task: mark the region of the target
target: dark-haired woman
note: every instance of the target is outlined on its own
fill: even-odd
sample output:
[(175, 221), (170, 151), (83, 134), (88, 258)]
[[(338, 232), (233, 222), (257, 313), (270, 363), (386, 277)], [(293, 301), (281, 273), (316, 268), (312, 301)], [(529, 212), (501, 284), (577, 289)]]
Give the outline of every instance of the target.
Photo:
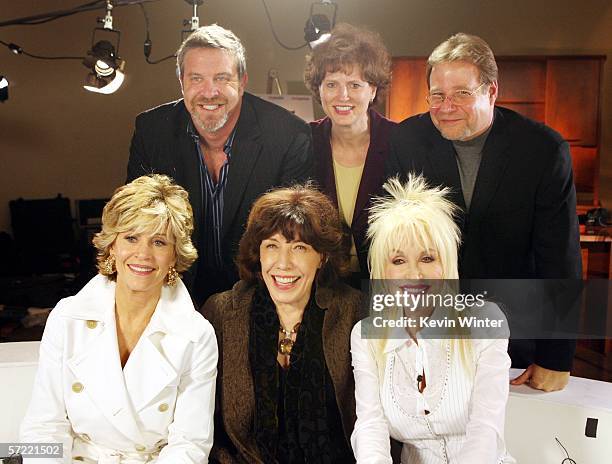
[(339, 24), (333, 29), (329, 39), (316, 47), (307, 57), (304, 79), (306, 85), (323, 108), (326, 117), (311, 124), (316, 165), (315, 172), (316, 179), (322, 189), (336, 205), (345, 229), (350, 231), (351, 244), (350, 259), (351, 283), (355, 285), (360, 278), (368, 279), (366, 234), (368, 213), (372, 196), (381, 193), (381, 187), (384, 180), (384, 166), (388, 151), (388, 136), (395, 123), (385, 118), (372, 108), (390, 84), (391, 74), (391, 58), (378, 34), (346, 24)]
[(231, 290), (211, 297), (203, 307), (203, 313), (212, 323), (217, 335), (220, 349), (215, 438), (212, 455), (218, 462), (281, 463), (354, 463), (349, 441), (355, 419), (354, 385), (350, 356), (350, 331), (359, 318), (362, 294), (337, 281), (347, 268), (346, 255), (342, 249), (343, 236), (337, 212), (328, 198), (314, 189), (299, 186), (268, 192), (254, 203), (239, 249), (238, 263), (241, 280)]

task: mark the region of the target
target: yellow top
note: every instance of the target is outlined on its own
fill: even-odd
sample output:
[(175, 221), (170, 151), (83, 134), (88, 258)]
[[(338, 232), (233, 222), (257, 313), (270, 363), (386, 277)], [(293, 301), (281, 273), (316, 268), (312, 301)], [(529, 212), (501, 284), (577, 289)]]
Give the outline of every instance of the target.
[[(343, 166), (334, 159), (333, 161), (334, 173), (340, 218), (350, 227), (353, 218), (356, 200), (365, 163), (352, 167)], [(356, 272), (360, 271), (355, 244), (351, 236), (350, 267), (351, 271)]]

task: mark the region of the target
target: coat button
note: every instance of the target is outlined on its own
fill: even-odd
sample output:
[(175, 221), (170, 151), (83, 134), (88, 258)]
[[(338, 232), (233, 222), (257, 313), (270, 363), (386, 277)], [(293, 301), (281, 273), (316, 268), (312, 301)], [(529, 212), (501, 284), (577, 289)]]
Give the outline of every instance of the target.
[(73, 459), (73, 461), (84, 461), (84, 458), (81, 456), (75, 456), (71, 459)]
[(166, 412), (169, 408), (168, 404), (166, 403), (161, 403), (158, 407), (158, 411), (161, 412)]
[(86, 323), (87, 328), (91, 329), (95, 329), (97, 327), (98, 323), (97, 321), (93, 320), (87, 320)]
[(76, 382), (72, 384), (72, 391), (76, 393), (78, 393), (82, 392), (84, 388), (83, 384), (79, 382)]
[(146, 447), (142, 445), (135, 445), (135, 447), (136, 451), (141, 452), (145, 451)]

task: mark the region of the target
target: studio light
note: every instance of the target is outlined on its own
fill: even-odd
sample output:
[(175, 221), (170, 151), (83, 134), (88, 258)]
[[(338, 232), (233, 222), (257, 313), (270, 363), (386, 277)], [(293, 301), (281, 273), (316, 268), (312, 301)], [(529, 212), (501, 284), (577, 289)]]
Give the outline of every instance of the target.
[(22, 53), (23, 53), (23, 49), (19, 46), (13, 43), (10, 43), (8, 46), (9, 49), (13, 54), (18, 55)]
[[(323, 0), (319, 3), (315, 3), (311, 4), (310, 13), (309, 17), (304, 28), (305, 38), (311, 49), (328, 39), (335, 24), (337, 9), (337, 4), (329, 0)], [(331, 21), (326, 15), (314, 12), (315, 5), (328, 6), (333, 7), (333, 15)]]
[(4, 102), (4, 101), (8, 100), (8, 91), (9, 83), (7, 79), (3, 76), (0, 76), (0, 102)]
[(94, 44), (83, 61), (84, 65), (92, 71), (87, 75), (84, 87), (86, 90), (98, 93), (109, 94), (115, 92), (122, 84), (125, 77), (124, 72), (125, 62), (118, 57), (114, 45), (108, 41), (102, 40)]
[(309, 47), (313, 48), (328, 39), (331, 34), (331, 24), (327, 16), (319, 14), (309, 16), (304, 30), (305, 34), (305, 40), (309, 43)]
[[(86, 77), (84, 88), (89, 91), (97, 93), (108, 94), (114, 93), (122, 84), (125, 77), (124, 73), (125, 63), (118, 55), (120, 36), (120, 31), (113, 29), (113, 18), (111, 13), (113, 6), (111, 1), (107, 0), (107, 9), (105, 18), (102, 21), (103, 27), (94, 29), (92, 37), (92, 48), (88, 52), (82, 63), (91, 71)], [(100, 40), (96, 41), (96, 34), (99, 32), (112, 35), (116, 38), (116, 46), (108, 40)]]

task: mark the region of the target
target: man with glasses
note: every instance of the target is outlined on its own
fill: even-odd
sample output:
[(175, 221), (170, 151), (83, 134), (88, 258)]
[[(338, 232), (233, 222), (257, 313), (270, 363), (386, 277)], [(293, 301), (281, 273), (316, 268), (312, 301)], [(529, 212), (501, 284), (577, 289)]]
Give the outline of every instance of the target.
[(251, 205), (256, 198), (273, 187), (305, 180), (310, 177), (313, 163), (311, 133), (307, 124), (284, 109), (245, 92), (247, 81), (245, 49), (234, 33), (215, 24), (195, 30), (183, 43), (177, 53), (177, 72), (184, 98), (144, 112), (137, 117), (131, 145), (127, 173), (127, 181), (152, 172), (168, 175), (188, 191), (194, 215), (193, 241), (198, 249), (199, 258), (184, 279), (198, 308), (211, 294), (230, 289), (238, 279), (234, 259)]
[[(410, 171), (423, 173), (432, 185), (445, 185), (452, 189), (451, 198), (462, 211), (457, 220), (462, 232), (462, 245), (460, 255), (460, 278), (468, 279), (581, 279), (581, 259), (576, 211), (576, 198), (569, 147), (559, 134), (547, 126), (530, 120), (513, 111), (494, 106), (498, 94), (497, 67), (493, 53), (488, 44), (478, 37), (459, 32), (441, 44), (429, 56), (427, 67), (429, 112), (408, 118), (397, 127), (391, 137), (386, 170), (388, 175), (405, 174)], [(525, 372), (512, 383), (527, 383), (534, 388), (549, 391), (562, 389), (567, 383), (575, 349), (575, 340), (511, 340), (510, 351), (514, 367), (526, 367)]]

